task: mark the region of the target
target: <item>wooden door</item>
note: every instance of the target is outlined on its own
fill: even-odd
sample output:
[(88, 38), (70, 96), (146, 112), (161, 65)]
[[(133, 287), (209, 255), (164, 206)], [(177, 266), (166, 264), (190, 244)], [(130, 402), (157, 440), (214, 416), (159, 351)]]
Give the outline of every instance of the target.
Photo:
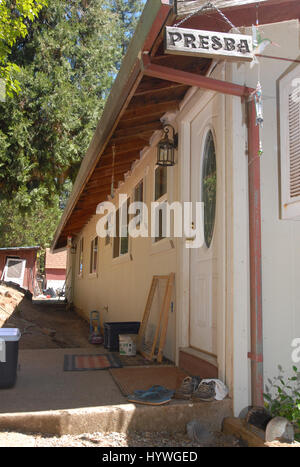
[(224, 140), (223, 123), (219, 109), (221, 105), (220, 96), (211, 93), (206, 99), (201, 110), (191, 124), (191, 203), (204, 202), (203, 226), (205, 243), (199, 248), (190, 248), (190, 347), (194, 348), (203, 352), (217, 357), (218, 317), (222, 304), (224, 277), (222, 277), (222, 266), (224, 254), (223, 248), (225, 231), (223, 202), (224, 198)]

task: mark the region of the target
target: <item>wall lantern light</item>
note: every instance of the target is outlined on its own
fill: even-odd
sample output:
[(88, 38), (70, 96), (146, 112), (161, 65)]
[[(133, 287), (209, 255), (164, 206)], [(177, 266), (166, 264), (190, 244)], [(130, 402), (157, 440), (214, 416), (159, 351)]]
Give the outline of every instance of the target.
[[(171, 125), (167, 124), (163, 126), (164, 136), (160, 141), (157, 146), (157, 165), (164, 166), (171, 166), (175, 165), (175, 150), (178, 145), (178, 134), (176, 134), (174, 129)], [(169, 127), (173, 130), (173, 135), (172, 139), (169, 138)]]
[(71, 251), (70, 249), (71, 253), (72, 254), (76, 254), (76, 246), (74, 245), (72, 246), (71, 247)]
[(74, 245), (72, 236), (70, 235), (68, 235), (67, 240), (67, 246), (70, 250), (71, 254), (75, 254), (76, 252), (76, 245)]

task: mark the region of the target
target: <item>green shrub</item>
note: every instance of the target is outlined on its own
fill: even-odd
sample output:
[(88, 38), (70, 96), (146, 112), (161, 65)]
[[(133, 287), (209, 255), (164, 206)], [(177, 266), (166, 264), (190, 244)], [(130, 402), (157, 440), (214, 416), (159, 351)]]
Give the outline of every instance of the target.
[[(269, 379), (270, 387), (266, 386), (266, 394), (264, 392), (265, 406), (272, 416), (282, 416), (289, 420), (294, 426), (296, 432), (300, 430), (300, 374), (296, 366), (292, 366), (294, 375), (293, 377), (284, 378), (282, 367), (278, 366), (280, 374), (272, 380)], [(300, 433), (296, 433), (295, 437), (299, 440), (300, 438)]]

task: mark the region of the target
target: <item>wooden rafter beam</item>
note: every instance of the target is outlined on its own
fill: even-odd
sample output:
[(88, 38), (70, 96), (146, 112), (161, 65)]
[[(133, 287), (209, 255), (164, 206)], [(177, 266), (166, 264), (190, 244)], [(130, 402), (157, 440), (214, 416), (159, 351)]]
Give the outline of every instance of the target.
[(131, 119), (121, 120), (118, 126), (117, 130), (128, 129), (130, 129), (134, 127), (137, 127), (143, 124), (149, 124), (160, 121), (162, 116), (167, 112), (173, 112), (177, 111), (179, 107), (179, 103), (176, 103), (178, 104), (171, 105), (163, 112), (158, 112), (156, 113), (153, 109), (153, 113), (138, 116)]
[(82, 228), (82, 225), (84, 225), (89, 221), (92, 216), (92, 213), (90, 213), (89, 216), (85, 216), (84, 219), (81, 214), (81, 220), (77, 220), (77, 222), (75, 221), (75, 217), (73, 222), (67, 224), (65, 230), (64, 228), (63, 234), (67, 237), (68, 234), (77, 230), (77, 228), (79, 232)]
[[(136, 94), (133, 97), (131, 101), (130, 106), (128, 106), (128, 110), (133, 108), (140, 109), (145, 106), (162, 103), (170, 100), (170, 96), (172, 96), (172, 100), (181, 99), (185, 94), (187, 90), (187, 86), (179, 83), (173, 83), (169, 81), (170, 86), (166, 88), (165, 84), (162, 88), (157, 88), (153, 87), (152, 91), (148, 93)], [(167, 80), (162, 80), (163, 84), (167, 82)], [(154, 81), (159, 81), (158, 79)]]
[[(109, 168), (103, 169), (103, 167), (101, 171), (99, 168), (97, 172), (95, 171), (93, 175), (90, 179), (90, 180), (86, 186), (87, 187), (88, 187), (93, 183), (98, 183), (103, 179), (108, 178), (106, 177), (111, 177), (112, 173), (112, 167), (110, 166)], [(132, 165), (132, 162), (127, 162), (124, 164), (117, 164), (114, 169), (114, 174), (117, 175), (123, 174), (130, 170)]]
[[(101, 184), (98, 188), (94, 187), (89, 187), (89, 189), (84, 191), (80, 199), (77, 204), (78, 208), (79, 207), (87, 201), (93, 200), (93, 196), (101, 194), (106, 194), (110, 193), (111, 185), (111, 181), (106, 180), (105, 183)], [(115, 180), (116, 186), (119, 181), (121, 181), (122, 180)]]
[(181, 100), (180, 98), (174, 99), (172, 95), (171, 93), (169, 100), (156, 104), (149, 104), (145, 106), (141, 107), (133, 107), (128, 109), (124, 114), (118, 126), (118, 129), (124, 121), (130, 121), (134, 120), (138, 118), (143, 121), (145, 117), (148, 118), (154, 115), (161, 115), (165, 112), (178, 108), (178, 106)]
[[(130, 141), (124, 141), (122, 142), (122, 146), (117, 146), (117, 144), (115, 149), (116, 153), (116, 159), (120, 156), (124, 154), (131, 153), (134, 151), (140, 151), (145, 145), (145, 139), (139, 138), (132, 138), (128, 140)], [(103, 160), (105, 160), (105, 156), (111, 156), (113, 152), (112, 148), (113, 144), (112, 139), (106, 149), (106, 150), (101, 158)], [(113, 142), (116, 144), (116, 141)]]
[[(172, 91), (175, 89), (180, 88), (184, 88), (184, 85), (179, 84), (177, 83), (173, 83), (169, 81), (157, 80), (149, 80), (151, 79), (146, 80), (144, 79), (138, 88), (134, 95), (135, 97), (139, 96), (143, 96), (149, 94), (153, 95), (160, 92), (167, 91)], [(132, 108), (130, 104), (128, 108)]]
[(241, 97), (251, 94), (254, 90), (245, 86), (242, 86), (220, 80), (209, 78), (205, 76), (183, 71), (176, 70), (171, 68), (153, 64), (149, 60), (144, 60), (144, 74), (155, 78), (168, 79), (192, 86), (195, 86), (204, 89), (214, 90), (214, 91), (236, 96)]
[(212, 60), (210, 58), (190, 56), (178, 55), (177, 54), (175, 58), (173, 54), (163, 54), (163, 55), (151, 58), (151, 63), (166, 66), (170, 66), (175, 69), (189, 71), (193, 71), (196, 73), (201, 73), (206, 70), (210, 65)]
[[(91, 199), (91, 195), (102, 193), (106, 193), (110, 192), (111, 184), (111, 177), (107, 177), (101, 181), (98, 182), (98, 185), (86, 187), (78, 203), (85, 200), (87, 198)], [(123, 174), (116, 177), (115, 178), (115, 186), (120, 182), (118, 181), (123, 181)]]
[[(115, 159), (115, 165), (122, 166), (129, 164), (130, 164), (135, 160), (140, 158), (140, 154), (139, 151), (134, 150), (136, 151), (131, 151), (117, 155)], [(108, 154), (104, 157), (106, 158), (102, 157), (94, 171), (94, 174), (100, 173), (103, 170), (107, 169), (112, 167), (112, 154)]]
[[(115, 165), (120, 165), (122, 164), (131, 163), (135, 160), (139, 159), (140, 157), (140, 150), (139, 150), (135, 148), (132, 152), (132, 150), (125, 151), (127, 152), (121, 152), (123, 153), (118, 152), (115, 157)], [(112, 167), (112, 165), (113, 157), (112, 152), (102, 157), (95, 169), (94, 172), (96, 174), (102, 170), (104, 168)]]
[[(141, 137), (142, 136), (146, 136), (147, 138), (150, 133), (150, 137), (153, 132), (162, 128), (162, 124), (160, 120), (156, 120), (156, 121), (133, 127), (122, 129), (117, 129), (114, 133), (113, 137), (110, 142), (125, 141), (129, 140), (128, 141), (133, 137), (137, 135)], [(144, 142), (143, 143), (145, 146)]]

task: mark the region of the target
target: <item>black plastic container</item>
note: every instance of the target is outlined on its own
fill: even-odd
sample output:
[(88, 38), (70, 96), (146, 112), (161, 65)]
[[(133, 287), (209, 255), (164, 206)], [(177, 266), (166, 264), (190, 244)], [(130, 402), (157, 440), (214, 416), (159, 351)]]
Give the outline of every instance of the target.
[[(2, 342), (2, 345), (4, 340), (5, 350), (5, 361), (0, 361), (0, 389), (6, 389), (14, 387), (16, 382), (17, 376), (18, 358), (19, 340), (21, 335), (19, 329), (15, 328), (0, 328), (0, 338)], [(3, 353), (0, 353), (0, 357), (3, 357)]]
[(138, 334), (140, 326), (140, 322), (110, 322), (104, 324), (104, 347), (111, 351), (118, 352), (119, 350), (119, 334)]

